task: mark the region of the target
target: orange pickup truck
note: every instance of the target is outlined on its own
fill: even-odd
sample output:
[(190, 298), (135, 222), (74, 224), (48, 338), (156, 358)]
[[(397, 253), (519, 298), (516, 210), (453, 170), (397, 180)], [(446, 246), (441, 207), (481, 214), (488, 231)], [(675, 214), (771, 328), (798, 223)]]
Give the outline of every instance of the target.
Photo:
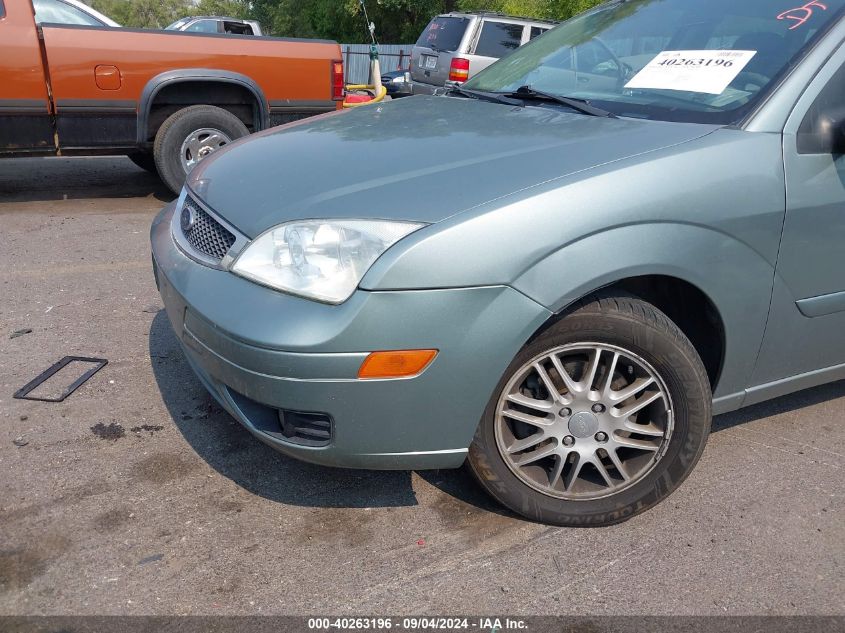
[(169, 187), (178, 192), (192, 166), (216, 149), (248, 133), (342, 107), (344, 81), (340, 47), (335, 42), (62, 24), (36, 24), (31, 0), (0, 0), (0, 156), (128, 154), (142, 168), (157, 172)]

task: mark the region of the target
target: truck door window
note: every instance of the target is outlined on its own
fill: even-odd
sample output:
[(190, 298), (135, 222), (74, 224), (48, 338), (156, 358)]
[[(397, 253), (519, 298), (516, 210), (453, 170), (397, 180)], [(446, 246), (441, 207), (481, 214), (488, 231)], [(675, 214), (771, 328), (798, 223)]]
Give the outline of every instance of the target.
[(3, 0), (0, 0), (0, 19), (4, 18), (5, 16), (5, 9), (4, 5)]
[(81, 10), (60, 0), (33, 0), (33, 4), (35, 12), (35, 20), (37, 24), (48, 23), (99, 26), (106, 26), (103, 22)]
[(802, 122), (797, 133), (797, 146), (799, 154), (825, 154), (830, 153), (828, 127), (837, 124), (841, 126), (845, 120), (845, 66), (842, 66), (831, 78), (809, 109)]
[(218, 23), (214, 20), (198, 20), (183, 30), (190, 32), (213, 33), (218, 33)]
[(524, 26), (520, 24), (511, 24), (502, 22), (484, 21), (475, 51), (475, 55), (499, 58), (503, 57), (517, 48), (521, 45)]

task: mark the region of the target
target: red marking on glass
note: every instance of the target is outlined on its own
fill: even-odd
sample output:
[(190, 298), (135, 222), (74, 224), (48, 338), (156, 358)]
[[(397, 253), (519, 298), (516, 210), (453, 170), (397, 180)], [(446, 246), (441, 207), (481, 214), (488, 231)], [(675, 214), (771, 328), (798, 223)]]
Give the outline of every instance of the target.
[(818, 0), (813, 0), (800, 7), (793, 8), (783, 12), (777, 16), (777, 20), (792, 20), (796, 23), (789, 27), (789, 30), (794, 30), (806, 23), (813, 15), (814, 8), (819, 8), (823, 10), (827, 10), (827, 6)]

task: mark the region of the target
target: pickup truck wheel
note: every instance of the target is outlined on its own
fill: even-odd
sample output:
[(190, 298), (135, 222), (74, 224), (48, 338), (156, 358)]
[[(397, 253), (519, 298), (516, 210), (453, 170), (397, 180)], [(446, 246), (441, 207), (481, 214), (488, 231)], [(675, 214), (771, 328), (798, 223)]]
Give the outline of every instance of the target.
[(151, 152), (135, 152), (126, 156), (137, 166), (151, 173), (157, 173), (157, 169), (154, 157)]
[(582, 304), (523, 348), (509, 367), (487, 407), (469, 451), (468, 466), (482, 486), (502, 504), (532, 520), (566, 526), (601, 526), (621, 522), (655, 505), (677, 488), (692, 470), (704, 450), (711, 423), (712, 397), (708, 375), (695, 349), (680, 329), (655, 307), (631, 295), (603, 295)]
[(195, 105), (179, 110), (163, 122), (156, 135), (153, 152), (158, 173), (167, 186), (175, 193), (180, 192), (188, 174), (195, 165), (208, 156), (235, 139), (248, 135), (248, 129), (239, 119), (229, 112), (219, 107), (207, 105)]

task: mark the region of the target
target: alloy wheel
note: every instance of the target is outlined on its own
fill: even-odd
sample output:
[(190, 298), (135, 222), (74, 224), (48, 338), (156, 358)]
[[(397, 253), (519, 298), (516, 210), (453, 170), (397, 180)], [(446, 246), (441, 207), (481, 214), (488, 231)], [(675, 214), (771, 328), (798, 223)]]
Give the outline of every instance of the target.
[(530, 360), (517, 370), (505, 386), (497, 404), (495, 426), (497, 448), (508, 467), (522, 482), (546, 495), (569, 500), (595, 499), (612, 495), (641, 481), (658, 463), (668, 446), (674, 423), (671, 396), (662, 378), (646, 360), (632, 351), (608, 344), (578, 343), (552, 349)]

